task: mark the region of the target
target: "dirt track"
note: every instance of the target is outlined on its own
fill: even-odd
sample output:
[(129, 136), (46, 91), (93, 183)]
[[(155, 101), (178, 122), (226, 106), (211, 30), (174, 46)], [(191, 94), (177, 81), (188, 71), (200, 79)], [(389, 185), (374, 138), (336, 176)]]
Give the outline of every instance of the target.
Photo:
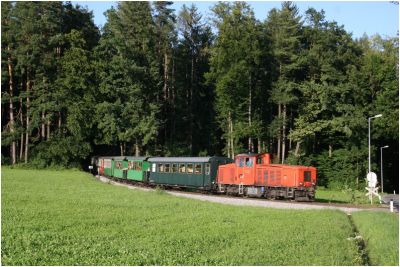
[[(260, 199), (243, 198), (237, 197), (238, 198), (211, 195), (172, 191), (166, 191), (167, 193), (178, 197), (182, 197), (211, 202), (225, 204), (240, 206), (253, 206), (270, 208), (285, 209), (337, 209), (349, 213), (356, 211), (366, 210), (377, 211), (382, 211), (387, 212), (390, 210), (383, 208), (372, 208), (356, 207), (352, 207), (341, 205), (334, 205), (319, 203), (304, 203), (285, 201), (279, 201)], [(107, 178), (102, 176), (96, 176), (99, 180), (105, 183), (109, 183), (114, 185), (126, 187), (132, 189), (147, 191), (151, 191), (155, 189), (141, 187), (118, 182)]]

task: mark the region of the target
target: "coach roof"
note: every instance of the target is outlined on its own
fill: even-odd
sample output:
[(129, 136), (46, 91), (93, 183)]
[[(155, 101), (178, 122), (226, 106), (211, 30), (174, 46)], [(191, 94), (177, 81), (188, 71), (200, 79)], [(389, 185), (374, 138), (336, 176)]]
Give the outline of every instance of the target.
[(149, 163), (150, 162), (174, 162), (195, 163), (210, 162), (211, 158), (212, 159), (217, 157), (152, 157), (148, 158)]

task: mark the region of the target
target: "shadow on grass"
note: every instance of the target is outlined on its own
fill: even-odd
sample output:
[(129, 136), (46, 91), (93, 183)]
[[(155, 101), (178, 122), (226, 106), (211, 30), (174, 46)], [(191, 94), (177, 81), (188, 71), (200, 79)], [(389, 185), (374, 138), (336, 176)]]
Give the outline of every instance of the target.
[(351, 204), (347, 201), (335, 200), (320, 198), (315, 198), (315, 202), (326, 203), (332, 203)]

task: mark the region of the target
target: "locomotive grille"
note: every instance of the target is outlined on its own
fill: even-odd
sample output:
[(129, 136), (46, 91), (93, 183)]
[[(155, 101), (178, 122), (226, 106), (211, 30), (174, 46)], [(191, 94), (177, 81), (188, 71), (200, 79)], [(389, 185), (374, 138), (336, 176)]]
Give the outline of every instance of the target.
[(230, 170), (230, 180), (232, 184), (235, 182), (234, 180), (235, 172), (235, 171), (232, 167)]
[(304, 171), (304, 182), (311, 182), (311, 171)]
[(268, 178), (268, 172), (266, 169), (264, 172), (264, 184), (267, 184)]

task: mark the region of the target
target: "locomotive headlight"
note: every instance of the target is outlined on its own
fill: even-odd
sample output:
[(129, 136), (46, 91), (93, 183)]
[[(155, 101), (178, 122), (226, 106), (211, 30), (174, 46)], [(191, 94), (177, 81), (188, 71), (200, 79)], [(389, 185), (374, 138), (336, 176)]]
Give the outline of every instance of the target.
[(303, 184), (304, 183), (300, 182), (299, 185), (302, 186)]

